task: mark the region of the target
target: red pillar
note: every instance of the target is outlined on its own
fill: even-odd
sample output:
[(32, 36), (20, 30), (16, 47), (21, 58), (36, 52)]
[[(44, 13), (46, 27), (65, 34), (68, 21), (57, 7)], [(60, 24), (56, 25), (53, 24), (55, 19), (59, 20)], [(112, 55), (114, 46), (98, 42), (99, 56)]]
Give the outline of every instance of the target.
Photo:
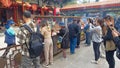
[(56, 8), (55, 6), (53, 13), (54, 16), (56, 16)]
[(18, 26), (17, 14), (18, 9), (17, 5), (15, 5), (13, 11), (13, 18), (16, 26), (17, 24)]

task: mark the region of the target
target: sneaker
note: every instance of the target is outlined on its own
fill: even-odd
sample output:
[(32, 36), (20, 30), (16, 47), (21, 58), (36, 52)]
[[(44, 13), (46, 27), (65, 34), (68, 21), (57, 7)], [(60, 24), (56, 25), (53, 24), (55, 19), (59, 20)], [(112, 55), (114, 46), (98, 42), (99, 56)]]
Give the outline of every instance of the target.
[(65, 59), (64, 57), (64, 60), (68, 60), (67, 56)]
[(98, 64), (98, 61), (92, 60), (91, 63)]
[(61, 58), (61, 61), (68, 61), (68, 59), (66, 58)]
[(76, 46), (76, 48), (80, 48), (80, 46)]
[(89, 44), (85, 44), (85, 46), (92, 46)]
[(72, 55), (76, 53), (74, 52), (69, 53)]
[(49, 64), (52, 65), (53, 65), (53, 61), (52, 63)]
[(100, 57), (105, 59), (106, 58), (105, 55), (101, 55)]
[(43, 67), (48, 68), (50, 66), (43, 64)]

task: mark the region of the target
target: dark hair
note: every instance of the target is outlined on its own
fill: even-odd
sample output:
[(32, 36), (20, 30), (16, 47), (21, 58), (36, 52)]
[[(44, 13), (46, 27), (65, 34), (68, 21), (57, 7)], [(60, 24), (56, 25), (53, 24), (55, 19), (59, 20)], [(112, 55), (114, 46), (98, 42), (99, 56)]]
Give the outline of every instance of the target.
[(47, 21), (46, 20), (42, 20), (40, 23), (40, 26), (43, 27), (47, 25)]
[(31, 18), (31, 12), (26, 10), (26, 11), (23, 12), (23, 16), (27, 18)]
[(77, 19), (73, 19), (73, 23), (76, 23), (77, 21)]
[(92, 23), (93, 25), (93, 20), (90, 18), (86, 19), (90, 22), (88, 23)]
[(77, 20), (77, 24), (79, 24), (80, 20)]
[(112, 21), (113, 17), (109, 15), (108, 14), (105, 18), (104, 16), (104, 20), (107, 20)]
[(97, 24), (98, 22), (102, 28), (104, 22), (103, 19), (98, 18), (97, 20)]

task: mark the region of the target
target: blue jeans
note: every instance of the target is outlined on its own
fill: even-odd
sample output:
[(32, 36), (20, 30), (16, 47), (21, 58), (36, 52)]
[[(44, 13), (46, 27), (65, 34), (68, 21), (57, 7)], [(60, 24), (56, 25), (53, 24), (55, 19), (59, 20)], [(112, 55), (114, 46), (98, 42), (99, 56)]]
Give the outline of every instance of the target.
[(91, 34), (90, 32), (86, 32), (85, 35), (86, 33), (86, 44), (89, 45), (91, 44), (91, 36), (90, 38)]
[(77, 44), (77, 37), (73, 38), (71, 38), (70, 41), (70, 53), (73, 54), (75, 53), (75, 48)]

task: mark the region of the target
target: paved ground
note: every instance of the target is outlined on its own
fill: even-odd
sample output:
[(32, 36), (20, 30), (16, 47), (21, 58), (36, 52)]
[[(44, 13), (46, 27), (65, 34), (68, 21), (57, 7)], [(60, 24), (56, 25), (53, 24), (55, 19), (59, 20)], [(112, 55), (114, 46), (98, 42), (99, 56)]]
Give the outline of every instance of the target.
[[(108, 65), (105, 59), (101, 58), (100, 57), (100, 61), (99, 64), (93, 64), (92, 65), (91, 60), (95, 58), (94, 57), (92, 46), (86, 47), (83, 43), (85, 42), (82, 42), (80, 46), (82, 47), (80, 49), (76, 49), (76, 53), (74, 55), (70, 55), (69, 50), (68, 48), (67, 53), (67, 59), (62, 58), (62, 53), (61, 53), (58, 55), (54, 57), (54, 64), (49, 67), (50, 68), (108, 68)], [(4, 36), (3, 34), (2, 36), (0, 32), (0, 48), (6, 47), (6, 44), (4, 42)], [(115, 57), (116, 63), (116, 68), (120, 68), (119, 63), (120, 65), (120, 61)], [(3, 52), (4, 51), (0, 51), (0, 56)]]
[[(80, 49), (76, 49), (76, 53), (74, 55), (70, 55), (69, 50), (68, 48), (67, 53), (67, 59), (63, 59), (62, 56), (62, 54), (60, 54), (55, 57), (54, 58), (54, 64), (49, 67), (50, 68), (108, 68), (108, 65), (105, 59), (104, 58), (100, 58), (100, 60), (99, 64), (93, 64), (92, 65), (91, 60), (95, 58), (94, 57), (92, 46), (86, 47), (83, 43), (82, 41), (81, 46), (81, 48)], [(115, 57), (116, 61), (116, 68), (120, 68), (119, 63), (120, 65), (120, 61)]]

